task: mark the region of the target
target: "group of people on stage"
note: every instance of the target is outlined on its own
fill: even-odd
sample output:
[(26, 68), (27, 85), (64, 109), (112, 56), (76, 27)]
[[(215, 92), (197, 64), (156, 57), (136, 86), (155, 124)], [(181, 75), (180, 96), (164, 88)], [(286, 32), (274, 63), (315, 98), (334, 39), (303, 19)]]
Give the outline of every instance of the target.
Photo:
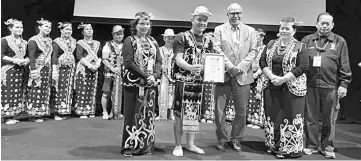
[[(113, 27), (113, 40), (107, 42), (101, 50), (99, 41), (93, 40), (93, 30), (91, 24), (81, 24), (77, 27), (83, 32), (84, 39), (76, 41), (72, 36), (72, 23), (59, 23), (60, 37), (52, 41), (48, 36), (51, 31), (51, 23), (43, 19), (38, 22), (39, 33), (31, 38), (28, 42), (22, 39), (23, 26), (20, 20), (10, 19), (6, 22), (11, 34), (1, 39), (1, 107), (2, 117), (7, 117), (7, 125), (19, 122), (11, 118), (24, 110), (37, 122), (43, 122), (42, 116), (50, 115), (49, 105), (54, 103), (56, 120), (63, 120), (71, 111), (71, 106), (75, 105), (75, 112), (82, 118), (95, 117), (95, 97), (98, 82), (98, 71), (102, 62), (105, 68), (102, 92), (103, 119), (124, 117), (121, 152), (124, 156), (145, 155), (153, 153), (155, 144), (155, 118), (166, 119), (170, 116), (174, 121), (175, 146), (173, 156), (183, 156), (181, 136), (186, 132), (187, 138), (185, 149), (198, 154), (206, 154), (195, 142), (195, 134), (200, 131), (200, 116), (213, 114), (216, 127), (217, 149), (222, 150), (228, 146), (237, 151), (242, 151), (240, 143), (244, 137), (246, 126), (258, 129), (264, 126), (265, 134), (265, 143), (268, 148), (267, 153), (272, 154), (277, 158), (300, 157), (304, 154), (308, 155), (320, 151), (327, 158), (334, 158), (335, 123), (339, 107), (339, 100), (347, 95), (347, 88), (351, 81), (351, 72), (346, 41), (340, 36), (331, 31), (334, 25), (333, 18), (329, 13), (320, 13), (316, 22), (317, 32), (298, 41), (294, 37), (300, 24), (294, 17), (285, 17), (280, 20), (278, 37), (264, 46), (263, 39), (266, 33), (261, 29), (256, 30), (242, 22), (243, 10), (239, 4), (233, 3), (227, 9), (228, 22), (216, 27), (212, 35), (204, 33), (212, 13), (204, 6), (197, 7), (191, 15), (191, 29), (175, 35), (173, 30), (168, 29), (162, 34), (165, 45), (160, 47), (155, 39), (150, 36), (152, 15), (146, 12), (138, 12), (130, 23), (130, 36), (123, 41), (124, 29), (118, 25)], [(215, 53), (223, 55), (225, 59), (225, 83), (207, 83), (203, 81), (204, 69), (204, 56), (208, 53)], [(226, 124), (231, 100), (233, 105), (234, 114), (231, 133), (227, 133)], [(322, 121), (321, 141), (318, 137), (319, 133), (318, 123), (320, 116)], [(110, 97), (113, 105), (109, 115), (107, 108)], [(24, 75), (28, 64), (30, 69), (29, 76)], [(159, 106), (159, 112), (155, 112), (155, 106)], [(122, 105), (124, 110), (121, 115)]]
[[(26, 41), (22, 39), (23, 27), (21, 20), (10, 19), (5, 22), (11, 34), (1, 39), (1, 88), (2, 92), (1, 103), (1, 107), (2, 117), (6, 118), (6, 124), (14, 124), (20, 122), (13, 117), (24, 111), (30, 116), (31, 120), (38, 122), (44, 122), (43, 117), (50, 115), (50, 108), (54, 108), (55, 120), (61, 120), (66, 119), (66, 115), (71, 114), (72, 108), (75, 105), (75, 113), (82, 118), (94, 117), (96, 101), (95, 96), (97, 92), (98, 70), (103, 62), (106, 68), (105, 81), (102, 89), (104, 98), (109, 98), (111, 90), (115, 80), (120, 79), (114, 75), (120, 74), (121, 69), (119, 64), (121, 60), (115, 59), (121, 54), (123, 34), (123, 28), (120, 26), (115, 26), (112, 33), (114, 39), (106, 43), (102, 51), (99, 41), (93, 40), (93, 30), (91, 24), (85, 24), (81, 23), (78, 28), (82, 33), (85, 38), (77, 41), (72, 37), (72, 24), (68, 22), (59, 22), (60, 36), (53, 40), (49, 37), (52, 25), (50, 21), (43, 19), (37, 21), (39, 33)], [(122, 117), (119, 105), (117, 109), (110, 111), (110, 118), (117, 118)], [(104, 108), (104, 113), (103, 118), (109, 119), (108, 113), (106, 110), (107, 100), (102, 100)], [(121, 98), (121, 94), (116, 96)]]

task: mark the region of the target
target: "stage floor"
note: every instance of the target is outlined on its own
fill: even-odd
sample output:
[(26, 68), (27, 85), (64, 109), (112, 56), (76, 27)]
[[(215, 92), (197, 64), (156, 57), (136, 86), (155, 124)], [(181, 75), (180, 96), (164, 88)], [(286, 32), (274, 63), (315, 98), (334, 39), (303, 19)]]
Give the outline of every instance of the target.
[[(85, 160), (129, 160), (210, 160), (237, 160), (244, 159), (246, 160), (275, 159), (274, 156), (265, 153), (264, 138), (264, 130), (247, 128), (244, 140), (241, 144), (243, 152), (236, 152), (229, 148), (224, 151), (218, 151), (215, 147), (216, 143), (215, 130), (215, 125), (208, 123), (201, 123), (201, 131), (196, 137), (196, 144), (205, 150), (206, 155), (199, 155), (184, 151), (184, 157), (176, 157), (172, 156), (172, 152), (174, 145), (174, 139), (172, 121), (160, 122), (156, 122), (156, 151), (151, 155), (128, 158), (122, 156), (120, 152), (122, 120), (104, 120), (100, 117), (86, 119), (72, 118), (62, 121), (57, 121), (50, 119), (42, 123), (37, 123), (24, 121), (15, 125), (8, 125), (2, 124), (1, 131), (1, 159), (18, 160)], [(337, 159), (361, 159), (361, 125), (353, 124), (337, 124), (336, 143), (337, 152), (336, 155)], [(325, 159), (322, 155), (316, 154), (299, 158), (303, 160), (321, 160)], [(185, 136), (182, 141), (185, 143)], [(230, 124), (227, 128), (230, 129)]]

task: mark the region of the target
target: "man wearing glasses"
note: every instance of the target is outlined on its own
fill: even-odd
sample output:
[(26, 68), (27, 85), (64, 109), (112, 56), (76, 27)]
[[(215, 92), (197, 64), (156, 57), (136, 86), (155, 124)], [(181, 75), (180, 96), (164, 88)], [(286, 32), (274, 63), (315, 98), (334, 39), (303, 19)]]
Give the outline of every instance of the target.
[(235, 117), (232, 123), (232, 130), (230, 136), (232, 148), (237, 151), (241, 151), (240, 141), (243, 137), (246, 125), (246, 108), (250, 94), (250, 84), (254, 81), (252, 68), (251, 67), (257, 55), (257, 41), (255, 29), (247, 25), (243, 24), (241, 20), (242, 16), (242, 7), (236, 3), (232, 3), (227, 10), (228, 22), (216, 27), (214, 34), (215, 38), (214, 43), (214, 48), (217, 53), (224, 53), (231, 62), (233, 66), (227, 69), (225, 76), (225, 82), (216, 84), (215, 101), (216, 106), (215, 111), (216, 135), (218, 140), (217, 149), (223, 150), (225, 145), (229, 141), (229, 137), (227, 133), (225, 119), (226, 115), (225, 112), (226, 102), (229, 100), (231, 92), (234, 101), (235, 113)]
[(331, 31), (334, 25), (333, 16), (328, 13), (321, 13), (317, 18), (316, 26), (317, 32), (303, 38), (302, 42), (306, 44), (307, 50), (310, 60), (309, 69), (307, 75), (307, 105), (305, 109), (305, 121), (306, 145), (303, 152), (308, 155), (318, 152), (319, 144), (318, 135), (319, 137), (318, 124), (320, 113), (321, 112), (322, 120), (321, 143), (321, 151), (325, 157), (335, 159), (334, 147), (335, 131), (336, 120), (339, 109), (339, 100), (347, 95), (347, 88), (351, 81), (351, 72), (349, 60), (347, 44), (345, 39)]

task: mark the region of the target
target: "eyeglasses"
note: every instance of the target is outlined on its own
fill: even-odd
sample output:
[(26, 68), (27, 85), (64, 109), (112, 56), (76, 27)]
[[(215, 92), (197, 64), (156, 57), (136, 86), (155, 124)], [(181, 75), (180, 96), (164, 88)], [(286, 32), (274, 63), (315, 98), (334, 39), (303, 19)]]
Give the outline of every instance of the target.
[(332, 25), (332, 23), (331, 22), (327, 22), (321, 21), (317, 23), (321, 26), (322, 26), (326, 25), (327, 27)]
[(241, 12), (231, 12), (233, 13), (229, 13), (229, 15), (233, 16), (237, 16), (235, 15), (239, 16), (243, 13)]

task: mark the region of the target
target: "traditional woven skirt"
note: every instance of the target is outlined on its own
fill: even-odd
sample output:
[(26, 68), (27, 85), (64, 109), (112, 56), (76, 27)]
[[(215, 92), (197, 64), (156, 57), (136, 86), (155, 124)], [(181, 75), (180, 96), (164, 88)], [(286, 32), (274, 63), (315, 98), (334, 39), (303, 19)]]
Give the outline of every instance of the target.
[(140, 98), (139, 95), (139, 88), (135, 87), (123, 87), (125, 101), (124, 102), (124, 123), (122, 139), (121, 153), (131, 154), (136, 155), (141, 155), (154, 152), (155, 132), (155, 126), (154, 122), (155, 116), (155, 111), (156, 87), (149, 88), (145, 88), (144, 97)]
[(214, 114), (215, 102), (215, 91), (215, 85), (211, 83), (204, 83), (204, 96), (202, 110), (202, 115), (204, 119), (209, 120), (214, 120), (215, 116)]
[(265, 124), (265, 145), (275, 152), (286, 156), (287, 157), (298, 157), (302, 156), (303, 144), (303, 135), (304, 133), (303, 128), (303, 124), (305, 100), (305, 96), (301, 97), (295, 96), (288, 91), (287, 86), (285, 90), (280, 88), (272, 89), (267, 89), (264, 91), (265, 97), (265, 113), (266, 117)]
[(25, 84), (24, 79), (25, 69), (21, 67), (17, 66), (15, 66), (6, 71), (6, 80), (2, 81), (1, 88), (1, 116), (4, 117), (13, 117), (24, 111), (25, 99)]
[(260, 126), (262, 127), (264, 123), (264, 116), (263, 101), (263, 97), (261, 97), (262, 99), (260, 100), (256, 99), (257, 90), (256, 89), (256, 81), (250, 85), (250, 97), (249, 102), (247, 108), (247, 122), (251, 124)]
[(122, 79), (121, 77), (117, 77), (112, 81), (114, 82), (112, 92), (112, 100), (113, 106), (112, 104), (113, 119), (118, 120), (122, 118), (122, 112), (124, 104), (123, 93)]
[(55, 102), (54, 100), (55, 106), (55, 113), (64, 115), (65, 114), (70, 114), (71, 112), (72, 101), (73, 91), (73, 83), (74, 71), (74, 67), (66, 66), (63, 65), (59, 67), (59, 79), (56, 92), (55, 90), (54, 92), (55, 96)]
[(98, 72), (93, 72), (91, 71), (87, 68), (85, 68), (85, 77), (82, 73), (78, 73), (76, 77), (75, 78), (75, 96), (74, 100), (75, 104), (75, 111), (77, 115), (87, 116), (88, 115), (93, 115), (95, 114), (96, 102), (97, 82), (98, 76)]
[(175, 90), (174, 109), (175, 113), (177, 116), (182, 118), (183, 126), (183, 131), (190, 132), (199, 132), (199, 120), (203, 94), (203, 84), (199, 83), (190, 83), (176, 82), (175, 85)]
[(41, 85), (37, 86), (35, 82), (28, 82), (31, 83), (29, 89), (27, 103), (27, 113), (31, 116), (43, 116), (50, 115), (50, 111), (49, 104), (50, 100), (51, 82), (51, 77), (50, 73), (51, 69), (49, 66), (45, 66), (41, 69), (40, 73)]
[(173, 104), (174, 96), (174, 84), (171, 84), (166, 76), (162, 76), (161, 83), (159, 87), (159, 116), (160, 120), (167, 120), (168, 116), (168, 109), (171, 109)]

